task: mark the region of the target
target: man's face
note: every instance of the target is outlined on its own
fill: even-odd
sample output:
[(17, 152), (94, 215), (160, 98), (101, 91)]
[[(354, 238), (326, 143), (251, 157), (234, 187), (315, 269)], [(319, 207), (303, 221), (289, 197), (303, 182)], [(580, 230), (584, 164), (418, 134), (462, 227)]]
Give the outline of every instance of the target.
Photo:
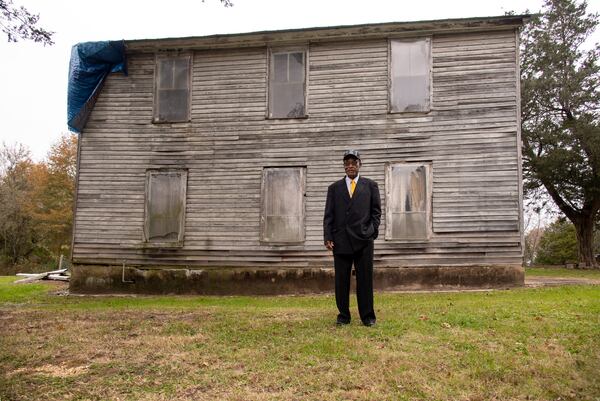
[(360, 160), (357, 159), (353, 157), (349, 157), (344, 160), (344, 167), (346, 175), (351, 179), (354, 179), (357, 175), (359, 171), (360, 167)]

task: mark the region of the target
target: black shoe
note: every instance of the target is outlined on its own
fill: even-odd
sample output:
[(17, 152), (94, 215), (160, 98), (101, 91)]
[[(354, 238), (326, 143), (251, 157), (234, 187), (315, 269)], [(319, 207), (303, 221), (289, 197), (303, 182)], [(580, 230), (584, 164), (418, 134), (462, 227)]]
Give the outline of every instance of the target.
[(369, 319), (364, 321), (363, 320), (363, 325), (369, 327), (376, 325), (376, 320), (374, 319)]
[(340, 326), (345, 325), (346, 325), (350, 324), (350, 320), (348, 320), (341, 318), (338, 317), (336, 321), (336, 325)]

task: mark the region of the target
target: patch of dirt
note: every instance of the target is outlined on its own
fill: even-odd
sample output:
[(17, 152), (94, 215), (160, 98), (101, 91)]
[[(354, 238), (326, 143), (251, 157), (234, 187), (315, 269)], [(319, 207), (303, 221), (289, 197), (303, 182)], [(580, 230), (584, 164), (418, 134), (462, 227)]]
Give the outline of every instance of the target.
[(89, 366), (85, 365), (80, 366), (68, 367), (63, 364), (57, 365), (46, 364), (42, 366), (34, 368), (20, 368), (8, 373), (9, 376), (11, 376), (23, 373), (26, 374), (40, 374), (53, 377), (68, 377), (77, 376), (85, 373), (89, 370)]
[(565, 277), (558, 277), (536, 276), (527, 276), (525, 279), (525, 287), (540, 287), (551, 286), (574, 285), (600, 285), (600, 280), (596, 279), (583, 278)]

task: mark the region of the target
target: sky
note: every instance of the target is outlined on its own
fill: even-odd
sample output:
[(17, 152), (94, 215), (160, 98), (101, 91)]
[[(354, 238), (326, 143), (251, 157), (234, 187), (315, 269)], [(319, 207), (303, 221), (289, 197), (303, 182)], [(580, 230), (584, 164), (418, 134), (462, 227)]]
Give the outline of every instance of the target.
[[(234, 6), (225, 9), (219, 0), (173, 0), (165, 1), (149, 0), (143, 1), (129, 0), (13, 0), (15, 4), (24, 6), (31, 12), (40, 14), (40, 26), (54, 32), (55, 45), (47, 46), (26, 41), (7, 43), (5, 34), (0, 36), (0, 141), (8, 144), (21, 143), (30, 149), (35, 160), (40, 161), (46, 156), (50, 148), (67, 129), (66, 107), (68, 72), (71, 47), (77, 43), (89, 41), (197, 36), (258, 31), (387, 22), (494, 16), (502, 15), (511, 9), (521, 14), (526, 10), (537, 13), (542, 7), (543, 0), (421, 0), (417, 1), (383, 0), (233, 0)], [(588, 0), (588, 12), (600, 12), (600, 0)], [(600, 42), (600, 31), (593, 38)]]

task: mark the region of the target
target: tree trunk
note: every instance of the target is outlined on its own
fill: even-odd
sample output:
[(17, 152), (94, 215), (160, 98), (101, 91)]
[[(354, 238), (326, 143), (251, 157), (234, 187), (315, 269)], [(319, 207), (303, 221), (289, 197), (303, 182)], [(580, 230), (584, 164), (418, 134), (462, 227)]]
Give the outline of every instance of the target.
[(593, 215), (589, 216), (583, 215), (573, 222), (576, 229), (579, 251), (579, 257), (580, 267), (589, 268), (599, 268), (598, 264), (595, 258), (593, 247), (594, 221)]

